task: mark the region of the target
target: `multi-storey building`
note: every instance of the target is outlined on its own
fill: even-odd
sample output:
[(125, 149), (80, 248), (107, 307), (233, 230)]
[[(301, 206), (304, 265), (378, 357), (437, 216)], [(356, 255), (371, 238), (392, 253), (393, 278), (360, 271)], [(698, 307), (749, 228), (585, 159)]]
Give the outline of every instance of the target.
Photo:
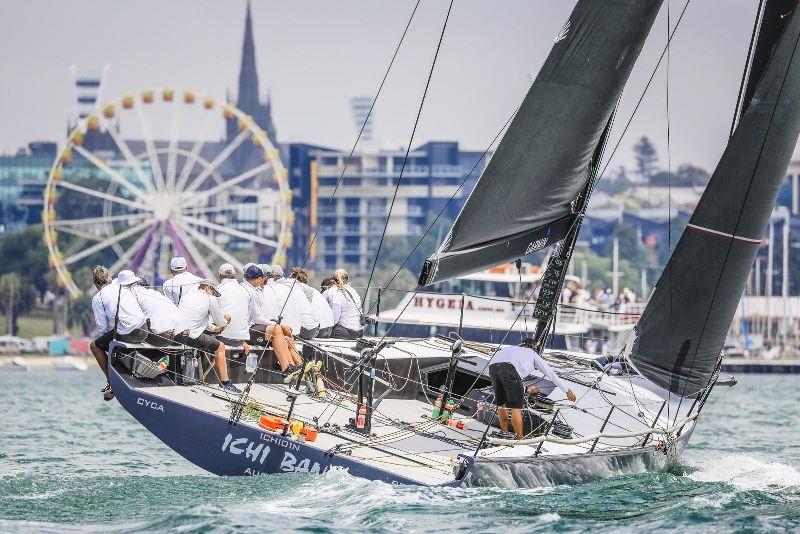
[[(318, 234), (311, 256), (313, 264), (320, 269), (329, 269), (345, 265), (359, 272), (368, 271), (388, 217), (387, 236), (399, 237), (422, 236), (431, 219), (444, 209), (444, 216), (452, 219), (456, 215), (485, 165), (481, 152), (461, 151), (456, 141), (436, 141), (424, 144), (411, 151), (404, 166), (405, 150), (365, 149), (359, 152), (345, 165), (349, 153), (306, 145), (290, 145), (290, 160), (293, 189), (302, 195), (295, 195), (295, 236), (305, 234), (306, 239), (296, 240), (293, 258), (300, 261), (308, 244), (307, 237), (316, 227)], [(396, 189), (397, 194), (393, 208), (391, 204)]]
[(31, 142), (26, 149), (22, 149), (14, 155), (0, 155), (0, 233), (9, 233), (21, 230), (28, 225), (40, 222), (40, 217), (43, 201), (42, 193), (52, 164), (56, 154), (56, 142)]

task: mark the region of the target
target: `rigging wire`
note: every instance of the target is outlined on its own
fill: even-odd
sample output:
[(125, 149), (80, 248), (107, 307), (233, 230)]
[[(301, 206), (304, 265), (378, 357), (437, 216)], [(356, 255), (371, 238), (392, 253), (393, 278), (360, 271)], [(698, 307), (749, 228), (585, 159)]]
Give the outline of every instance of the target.
[(303, 259), (302, 266), (306, 266), (313, 246), (319, 234), (319, 228), (322, 227), (330, 212), (330, 208), (343, 181), (343, 179), (368, 122), (393, 66), (420, 4), (422, 0), (417, 0), (386, 70), (377, 90), (376, 95), (371, 104), (351, 149), (348, 157), (345, 161), (341, 172), (326, 206), (325, 213), (313, 233)]
[(428, 75), (423, 93), (418, 109), (399, 175), (394, 190), (387, 216), (378, 246), (375, 255), (367, 284), (367, 289), (362, 300), (361, 306), (363, 311), (363, 309), (379, 257), (386, 234), (390, 220), (409, 157), (421, 115), (428, 92), (443, 40), (449, 20), (453, 5), (454, 0), (450, 0), (448, 8)]
[(657, 62), (630, 116), (606, 162), (598, 180), (602, 179), (627, 132), (639, 108), (643, 101), (666, 54), (668, 47), (675, 35), (692, 0), (686, 0), (685, 4), (664, 48), (661, 53)]
[[(381, 291), (415, 291), (413, 290), (400, 290), (389, 287), (402, 270), (407, 264), (413, 254), (418, 248), (442, 216), (481, 162), (485, 159), (491, 149), (506, 129), (518, 112), (519, 108), (516, 108), (506, 121), (480, 156), (476, 161), (471, 170), (467, 173), (451, 196), (446, 202), (434, 219), (428, 226), (425, 231)], [(366, 313), (369, 313), (377, 303), (377, 298), (370, 306)]]
[[(670, 41), (669, 37), (670, 29), (670, 12), (671, 0), (667, 0), (667, 44), (665, 88), (666, 133), (667, 155), (667, 222), (668, 252), (672, 250), (672, 226), (671, 222), (672, 218), (671, 177), (671, 165), (670, 106)], [(667, 273), (669, 292), (668, 297), (669, 339), (672, 339), (673, 329), (673, 323), (672, 318), (673, 314), (672, 271), (672, 264), (667, 260)], [(668, 388), (667, 411), (667, 421), (670, 421), (671, 392)], [(670, 367), (670, 381), (672, 381), (673, 370)]]
[[(306, 266), (312, 249), (319, 233), (319, 229), (325, 221), (330, 211), (331, 206), (342, 183), (347, 169), (375, 106), (393, 66), (413, 20), (421, 1), (417, 0), (387, 68), (382, 79), (375, 97), (372, 102), (347, 159), (343, 167), (327, 205), (321, 221), (317, 228), (313, 232), (302, 261), (302, 267)], [(280, 324), (281, 317), (298, 280), (294, 278), (286, 298), (282, 305), (277, 318)], [(255, 374), (248, 381), (240, 397), (246, 400), (254, 379)], [(231, 422), (235, 422), (240, 412), (233, 410), (231, 416)]]
[(752, 55), (754, 51), (758, 29), (764, 13), (764, 9), (765, 0), (760, 0), (755, 16), (754, 23), (745, 62), (743, 68), (739, 89), (733, 113), (729, 135), (729, 140), (732, 136), (740, 113), (744, 111), (741, 107), (743, 103), (744, 92), (748, 75), (752, 66)]

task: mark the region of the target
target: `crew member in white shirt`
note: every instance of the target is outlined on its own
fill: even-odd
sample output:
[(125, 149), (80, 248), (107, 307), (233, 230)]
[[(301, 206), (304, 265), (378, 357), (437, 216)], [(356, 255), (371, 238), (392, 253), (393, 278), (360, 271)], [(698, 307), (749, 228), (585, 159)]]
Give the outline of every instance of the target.
[(308, 340), (313, 339), (318, 334), (320, 322), (319, 317), (299, 282), (292, 278), (281, 277), (276, 279), (273, 287), (279, 298), (279, 304), (285, 301), (283, 316), (287, 318), (287, 322), (292, 328), (292, 333), (297, 337)]
[(216, 297), (220, 296), (217, 283), (212, 280), (202, 279), (197, 289), (183, 295), (178, 308), (178, 315), (175, 328), (176, 333), (174, 338), (177, 343), (214, 355), (221, 388), (234, 393), (241, 392), (229, 379), (224, 345), (221, 341), (203, 332), (209, 327), (209, 318), (214, 326), (210, 327), (212, 331), (219, 331), (231, 322), (231, 317), (221, 311)]
[(315, 337), (322, 338), (326, 338), (330, 337), (334, 323), (333, 313), (326, 299), (321, 292), (308, 284), (308, 273), (302, 268), (296, 267), (292, 269), (291, 277), (297, 279), (298, 283), (311, 304), (317, 316), (319, 323), (318, 333)]
[(281, 372), (287, 375), (300, 368), (302, 360), (296, 350), (292, 351), (288, 346), (294, 347), (294, 342), (290, 335), (288, 339), (284, 334), (284, 330), (264, 317), (263, 294), (263, 287), (267, 281), (262, 269), (258, 265), (252, 264), (245, 270), (242, 285), (251, 295), (248, 317), (250, 336), (250, 342), (256, 345), (265, 346), (269, 345), (273, 347), (277, 359), (279, 363)]
[(249, 314), (250, 294), (243, 286), (238, 283), (234, 266), (229, 263), (223, 263), (218, 270), (218, 278), (219, 282), (218, 289), (221, 296), (217, 298), (221, 311), (231, 317), (230, 323), (221, 330), (216, 337), (226, 345), (242, 347), (244, 354), (248, 354), (249, 327), (248, 322)]
[[(170, 299), (161, 293), (149, 287), (143, 279), (138, 278), (136, 283), (130, 285), (129, 289), (133, 294), (142, 310), (148, 318), (150, 332), (145, 342), (155, 347), (165, 347), (173, 344), (175, 323), (178, 313), (178, 308)], [(117, 279), (122, 280), (133, 274), (129, 271), (121, 271)]]
[[(565, 392), (569, 401), (575, 402), (576, 398), (574, 394), (559, 376), (554, 372), (550, 366), (533, 348), (534, 339), (527, 338), (518, 346), (506, 346), (495, 353), (489, 366), (489, 374), (494, 391), (495, 403), (498, 407), (497, 414), (502, 431), (508, 432), (509, 408), (512, 427), (518, 440), (523, 438), (523, 425), (522, 410), (524, 403), (525, 390), (521, 382), (535, 370), (540, 372), (557, 387)], [(527, 393), (538, 393), (540, 389), (535, 386), (531, 386), (527, 388)]]
[[(299, 333), (301, 322), (299, 314), (295, 308), (289, 308), (287, 313), (287, 296), (282, 286), (278, 287), (273, 271), (277, 271), (277, 278), (282, 277), (283, 273), (281, 266), (262, 264), (261, 267), (266, 280), (263, 286), (263, 307), (262, 316), (267, 322), (277, 324), (280, 317), (280, 327), (287, 342), (288, 349), (292, 354), (292, 362), (302, 361), (294, 342), (295, 332)], [(293, 362), (292, 367), (285, 371), (285, 379), (287, 383), (302, 366)]]
[(356, 291), (350, 286), (348, 273), (343, 269), (337, 269), (333, 276), (335, 285), (323, 293), (329, 304), (333, 315), (334, 323), (331, 334), (331, 338), (352, 339), (357, 339), (363, 335), (363, 327), (361, 323), (362, 310), (360, 297)]
[(92, 306), (96, 327), (100, 336), (91, 343), (90, 349), (107, 379), (107, 384), (102, 391), (105, 401), (113, 399), (113, 394), (108, 378), (108, 359), (107, 352), (116, 332), (118, 340), (130, 343), (141, 343), (147, 338), (148, 334), (147, 318), (132, 294), (128, 291), (123, 291), (123, 286), (117, 283), (113, 283), (108, 270), (102, 266), (93, 266), (92, 271), (93, 282), (98, 292), (92, 297)]
[(162, 287), (162, 291), (175, 305), (179, 305), (183, 295), (188, 293), (196, 289), (201, 278), (187, 271), (188, 264), (186, 258), (180, 256), (172, 258), (170, 262), (170, 271), (173, 276), (165, 281)]

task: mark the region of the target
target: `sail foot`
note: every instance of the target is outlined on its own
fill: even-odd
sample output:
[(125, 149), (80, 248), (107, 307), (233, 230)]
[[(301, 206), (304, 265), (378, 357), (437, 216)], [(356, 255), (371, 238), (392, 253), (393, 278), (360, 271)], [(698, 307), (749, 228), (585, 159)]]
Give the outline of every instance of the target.
[(434, 254), (424, 265), (418, 281), (420, 287), (426, 286), (458, 276), (466, 272), (476, 272), (518, 259), (562, 240), (572, 226), (575, 215), (570, 214), (555, 221), (551, 224), (495, 241), (482, 244), (462, 250)]

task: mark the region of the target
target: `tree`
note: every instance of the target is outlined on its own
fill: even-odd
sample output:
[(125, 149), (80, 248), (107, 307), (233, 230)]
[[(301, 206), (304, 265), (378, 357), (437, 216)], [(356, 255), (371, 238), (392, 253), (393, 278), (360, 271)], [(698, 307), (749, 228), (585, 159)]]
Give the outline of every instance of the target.
[(46, 247), (42, 244), (42, 225), (33, 225), (20, 232), (3, 236), (0, 240), (0, 256), (3, 260), (0, 264), (0, 274), (11, 273), (16, 273), (23, 279), (34, 285), (41, 294), (49, 288), (45, 276), (49, 272), (48, 263), (48, 255)]
[(84, 292), (78, 297), (70, 299), (67, 314), (67, 324), (69, 328), (79, 328), (84, 336), (89, 336), (95, 327), (93, 318), (92, 301), (92, 296)]
[(631, 182), (628, 177), (626, 168), (621, 165), (614, 171), (613, 171), (611, 176), (598, 182), (598, 191), (604, 192), (613, 196), (620, 195), (631, 188)]
[(636, 163), (636, 173), (643, 182), (648, 182), (658, 167), (658, 158), (656, 150), (654, 146), (647, 136), (642, 136), (638, 142), (633, 147)]
[(0, 309), (6, 316), (5, 333), (8, 335), (17, 335), (19, 330), (17, 322), (19, 315), (31, 310), (35, 306), (36, 298), (36, 289), (28, 282), (23, 281), (16, 273), (7, 273), (0, 276)]
[(689, 187), (700, 187), (704, 188), (708, 183), (710, 179), (709, 173), (704, 169), (688, 164), (681, 164), (678, 168), (676, 175), (678, 182), (682, 185)]

